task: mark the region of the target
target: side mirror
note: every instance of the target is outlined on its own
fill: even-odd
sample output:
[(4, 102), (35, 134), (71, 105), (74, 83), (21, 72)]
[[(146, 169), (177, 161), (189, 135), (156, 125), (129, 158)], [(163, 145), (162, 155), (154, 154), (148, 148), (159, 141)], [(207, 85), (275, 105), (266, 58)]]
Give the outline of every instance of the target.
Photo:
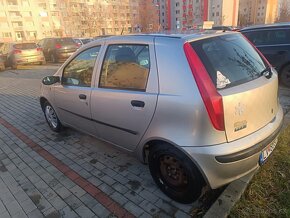
[(60, 77), (56, 76), (47, 76), (43, 78), (42, 83), (45, 85), (50, 85), (60, 82)]

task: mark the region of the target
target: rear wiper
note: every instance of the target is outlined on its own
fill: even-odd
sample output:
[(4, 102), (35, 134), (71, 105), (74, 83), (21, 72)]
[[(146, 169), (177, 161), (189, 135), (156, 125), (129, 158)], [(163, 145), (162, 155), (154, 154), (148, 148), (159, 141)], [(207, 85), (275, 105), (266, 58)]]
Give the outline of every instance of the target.
[(270, 79), (271, 78), (273, 73), (271, 67), (269, 66), (267, 66), (264, 70), (259, 73), (261, 74), (259, 75), (264, 76), (268, 79)]

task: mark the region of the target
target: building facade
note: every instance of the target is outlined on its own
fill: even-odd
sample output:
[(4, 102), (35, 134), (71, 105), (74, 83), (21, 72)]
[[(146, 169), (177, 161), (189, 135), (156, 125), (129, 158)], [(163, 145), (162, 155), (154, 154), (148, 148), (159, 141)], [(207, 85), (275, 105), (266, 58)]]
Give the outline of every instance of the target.
[(35, 41), (45, 37), (60, 37), (64, 36), (83, 37), (92, 37), (100, 35), (111, 35), (126, 34), (132, 32), (137, 32), (143, 29), (145, 31), (157, 31), (159, 27), (159, 7), (151, 0), (0, 0), (0, 41)]
[(258, 24), (267, 24), (274, 23), (277, 18), (278, 14), (278, 0), (240, 0), (239, 9), (239, 25), (242, 26)]
[(213, 21), (214, 25), (231, 26), (237, 26), (238, 21), (239, 1), (240, 0), (209, 0), (208, 16), (208, 20)]
[(202, 26), (203, 22), (208, 19), (208, 0), (158, 0), (156, 2), (160, 9), (160, 25), (163, 30), (183, 30), (194, 29), (198, 27), (198, 26)]

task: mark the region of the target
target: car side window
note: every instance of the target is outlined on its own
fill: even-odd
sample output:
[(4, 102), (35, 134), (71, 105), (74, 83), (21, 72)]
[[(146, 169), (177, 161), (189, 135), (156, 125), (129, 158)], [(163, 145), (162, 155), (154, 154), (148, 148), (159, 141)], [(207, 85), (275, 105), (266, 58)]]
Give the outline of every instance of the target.
[(288, 44), (290, 43), (289, 36), (289, 31), (287, 30), (264, 30), (262, 31), (257, 31), (249, 32), (245, 33), (246, 37), (254, 44), (258, 46), (261, 45), (273, 45), (284, 44)]
[(91, 85), (92, 76), (95, 63), (97, 57), (101, 46), (97, 46), (86, 50), (77, 55), (64, 69), (62, 79), (62, 84), (64, 85), (75, 86), (90, 87)]
[(101, 71), (99, 86), (100, 88), (104, 88), (121, 89), (130, 90), (145, 91), (146, 89), (150, 68), (150, 64), (149, 45), (139, 45), (129, 44), (116, 44), (112, 45), (109, 45), (106, 52)]
[(290, 44), (289, 33), (289, 31), (285, 29), (280, 29), (282, 30), (275, 30), (269, 31), (269, 44), (275, 44), (273, 45), (278, 44), (276, 45), (281, 44)]

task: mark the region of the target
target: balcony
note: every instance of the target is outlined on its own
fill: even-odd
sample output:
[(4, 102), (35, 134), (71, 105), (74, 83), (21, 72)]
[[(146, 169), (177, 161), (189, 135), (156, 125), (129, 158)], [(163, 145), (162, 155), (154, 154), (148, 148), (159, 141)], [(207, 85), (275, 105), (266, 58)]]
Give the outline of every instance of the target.
[(10, 16), (11, 21), (22, 21), (22, 16)]
[(19, 6), (17, 5), (7, 5), (8, 12), (9, 11), (19, 11)]
[(23, 31), (24, 27), (23, 29), (23, 26), (16, 26), (12, 28), (15, 30), (13, 31)]

